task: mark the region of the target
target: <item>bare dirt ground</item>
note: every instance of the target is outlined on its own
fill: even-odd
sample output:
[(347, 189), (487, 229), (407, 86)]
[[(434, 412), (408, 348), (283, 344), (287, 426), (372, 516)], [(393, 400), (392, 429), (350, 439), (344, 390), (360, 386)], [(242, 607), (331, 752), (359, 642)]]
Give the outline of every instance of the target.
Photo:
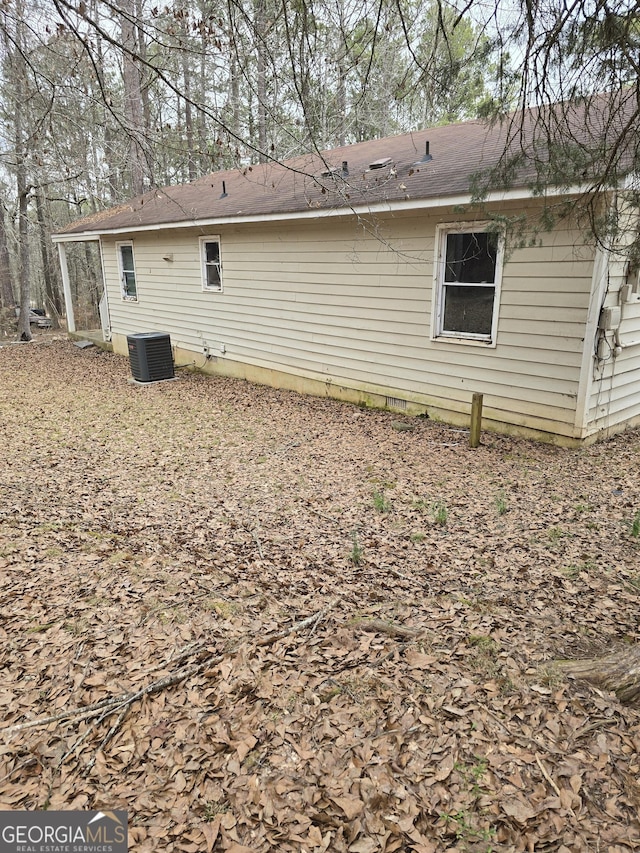
[(416, 851), (631, 851), (640, 848), (640, 714), (609, 695), (563, 676), (554, 660), (595, 656), (639, 640), (640, 511), (640, 436), (636, 431), (584, 450), (566, 450), (484, 433), (480, 449), (469, 450), (464, 432), (428, 422), (180, 371), (179, 380), (146, 387), (130, 386), (127, 361), (94, 349), (81, 351), (66, 341), (37, 338), (36, 343), (0, 348), (0, 718), (0, 807), (7, 809), (127, 809), (131, 851), (310, 851)]

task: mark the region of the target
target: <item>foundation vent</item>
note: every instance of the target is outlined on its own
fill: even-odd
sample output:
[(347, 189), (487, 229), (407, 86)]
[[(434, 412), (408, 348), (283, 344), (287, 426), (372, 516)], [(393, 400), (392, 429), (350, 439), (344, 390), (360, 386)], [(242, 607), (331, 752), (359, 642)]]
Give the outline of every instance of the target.
[(402, 399), (386, 396), (386, 407), (391, 408), (403, 410), (407, 410), (407, 401)]

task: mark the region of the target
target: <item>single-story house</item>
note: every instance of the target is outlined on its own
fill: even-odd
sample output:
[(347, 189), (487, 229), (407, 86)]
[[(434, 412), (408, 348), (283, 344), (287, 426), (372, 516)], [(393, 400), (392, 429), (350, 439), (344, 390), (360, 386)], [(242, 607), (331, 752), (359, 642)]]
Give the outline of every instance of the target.
[[(640, 423), (640, 291), (638, 275), (622, 254), (589, 239), (571, 217), (511, 247), (500, 229), (501, 218), (536, 213), (544, 202), (529, 189), (532, 173), (525, 162), (509, 188), (488, 193), (482, 205), (472, 204), (470, 175), (495, 165), (503, 152), (506, 130), (473, 121), (345, 146), (329, 152), (213, 173), (188, 184), (152, 190), (129, 202), (74, 223), (54, 236), (62, 267), (70, 332), (75, 332), (65, 251), (68, 241), (99, 240), (104, 280), (102, 330), (116, 353), (128, 354), (127, 336), (139, 332), (169, 332), (176, 364), (262, 383), (467, 425), (473, 392), (484, 394), (484, 427), (574, 445)], [(547, 198), (579, 198), (584, 186), (547, 190)], [(637, 220), (627, 210), (628, 234), (636, 234)]]

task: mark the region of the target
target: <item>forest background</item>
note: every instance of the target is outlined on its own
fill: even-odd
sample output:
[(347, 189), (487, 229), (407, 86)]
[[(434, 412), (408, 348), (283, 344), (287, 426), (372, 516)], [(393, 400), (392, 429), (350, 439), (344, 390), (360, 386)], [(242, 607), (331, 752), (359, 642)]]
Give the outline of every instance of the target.
[[(568, 181), (588, 167), (592, 188), (598, 192), (620, 183), (620, 152), (631, 150), (637, 167), (640, 58), (640, 32), (637, 3), (626, 0), (514, 0), (510, 2), (419, 0), (179, 0), (163, 5), (147, 0), (4, 0), (0, 9), (0, 334), (16, 335), (15, 308), (44, 307), (57, 324), (63, 313), (58, 268), (49, 235), (69, 222), (158, 186), (191, 181), (208, 172), (257, 162), (285, 160), (292, 155), (475, 117), (496, 122), (518, 108), (561, 102), (568, 108), (606, 90), (612, 94), (611, 116), (624, 103), (628, 119), (603, 146), (600, 132), (577, 145), (560, 110), (553, 122), (540, 121), (536, 129), (546, 153), (539, 163), (539, 193), (551, 183)], [(67, 248), (79, 328), (96, 327), (101, 285), (96, 246), (87, 243)], [(30, 335), (24, 309), (22, 335)], [(509, 163), (504, 161), (502, 178), (508, 181)]]

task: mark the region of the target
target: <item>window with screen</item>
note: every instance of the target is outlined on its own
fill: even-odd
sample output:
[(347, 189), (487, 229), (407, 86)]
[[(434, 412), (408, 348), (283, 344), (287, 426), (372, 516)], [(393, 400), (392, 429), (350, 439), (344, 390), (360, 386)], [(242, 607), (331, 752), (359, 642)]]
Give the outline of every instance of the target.
[(220, 240), (216, 237), (200, 238), (202, 271), (203, 289), (207, 291), (222, 291), (222, 271), (220, 249)]
[(455, 338), (489, 342), (495, 342), (497, 306), (502, 260), (502, 242), (499, 233), (474, 227), (464, 228), (441, 228), (436, 280), (437, 289), (434, 336)]
[(120, 277), (122, 298), (128, 301), (137, 301), (137, 288), (133, 244), (130, 242), (117, 244)]

